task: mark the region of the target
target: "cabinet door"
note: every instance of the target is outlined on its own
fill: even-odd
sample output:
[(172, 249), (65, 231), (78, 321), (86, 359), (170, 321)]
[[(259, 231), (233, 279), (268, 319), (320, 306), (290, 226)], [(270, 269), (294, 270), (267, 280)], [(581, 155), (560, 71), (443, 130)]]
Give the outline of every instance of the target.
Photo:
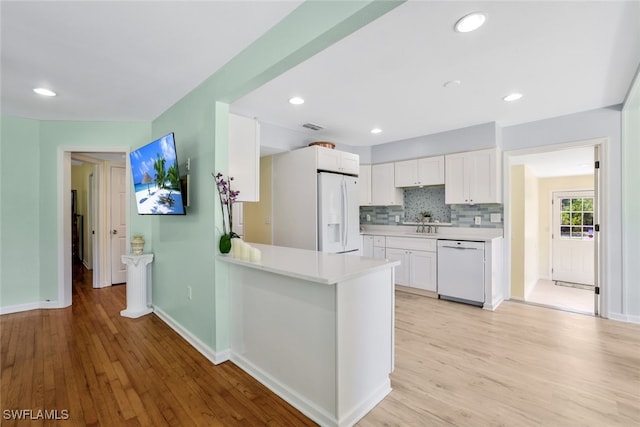
[(234, 177), (233, 186), (233, 190), (240, 190), (237, 201), (241, 202), (248, 201), (259, 201), (260, 154), (260, 129), (259, 124), (256, 120), (240, 116), (233, 114), (229, 114), (229, 176)]
[(450, 155), (445, 156), (445, 204), (469, 204), (469, 195), (468, 178), (465, 169), (467, 162), (465, 153)]
[(418, 178), (418, 160), (409, 160), (407, 161), (395, 162), (395, 173), (394, 175), (395, 187), (401, 188), (402, 187), (413, 187), (419, 185)]
[(366, 257), (374, 257), (374, 236), (368, 235), (363, 235), (363, 256)]
[(445, 183), (445, 173), (444, 156), (439, 156), (437, 157), (423, 158), (417, 160), (417, 169), (418, 173), (417, 180), (420, 185), (441, 185)]
[(400, 261), (400, 265), (395, 268), (395, 280), (396, 284), (403, 285), (410, 285), (409, 268), (409, 261), (407, 251), (400, 249), (388, 248), (390, 249), (386, 249), (386, 259), (393, 261)]
[(395, 183), (394, 163), (373, 165), (371, 169), (372, 199), (372, 204), (378, 206), (403, 205), (403, 190), (395, 187)]
[(318, 147), (317, 162), (317, 169), (320, 170), (326, 171), (341, 172), (341, 152), (336, 150), (324, 147)]
[(410, 256), (410, 260), (409, 264), (410, 272), (410, 286), (421, 289), (436, 292), (437, 290), (437, 263), (436, 252), (411, 251)]
[(501, 194), (498, 181), (498, 176), (499, 166), (497, 163), (497, 152), (494, 148), (487, 150), (482, 150), (468, 153), (471, 160), (471, 164), (469, 170), (469, 203), (501, 203)]
[(360, 206), (368, 206), (372, 204), (371, 195), (371, 165), (360, 165), (359, 170), (359, 202)]
[(373, 250), (373, 257), (377, 259), (386, 259), (386, 251), (384, 247), (374, 247)]
[(340, 152), (340, 172), (347, 174), (359, 175), (359, 155), (347, 152)]

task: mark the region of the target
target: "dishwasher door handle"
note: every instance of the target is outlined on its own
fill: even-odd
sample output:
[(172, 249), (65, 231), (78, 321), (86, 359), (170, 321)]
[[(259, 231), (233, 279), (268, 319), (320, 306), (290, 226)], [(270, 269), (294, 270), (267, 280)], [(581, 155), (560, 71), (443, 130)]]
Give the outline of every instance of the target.
[(482, 249), (470, 247), (452, 246), (441, 246), (440, 248), (452, 249), (461, 250), (480, 250)]

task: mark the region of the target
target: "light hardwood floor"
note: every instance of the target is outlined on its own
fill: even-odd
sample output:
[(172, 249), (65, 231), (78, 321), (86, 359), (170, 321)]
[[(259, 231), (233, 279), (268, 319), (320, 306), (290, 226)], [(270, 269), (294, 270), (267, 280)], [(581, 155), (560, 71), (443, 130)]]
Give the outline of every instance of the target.
[(392, 376), (393, 392), (360, 422), (360, 426), (602, 426), (640, 426), (640, 326), (513, 302), (504, 302), (495, 313), (470, 306), (402, 293), (396, 293), (396, 368)]
[[(621, 323), (506, 301), (495, 313), (474, 307), (396, 292), (396, 368), (392, 376), (393, 392), (357, 424), (361, 426), (640, 426), (640, 326)], [(2, 367), (0, 404), (2, 409), (69, 409), (70, 419), (57, 425), (126, 426), (267, 426), (301, 426), (314, 424), (231, 363), (214, 366), (153, 315), (133, 320), (120, 317), (119, 312), (125, 305), (124, 286), (93, 290), (87, 280), (74, 288), (74, 307), (61, 310), (43, 310), (0, 316), (1, 362)], [(44, 421), (14, 423), (3, 419), (1, 425), (55, 425)]]

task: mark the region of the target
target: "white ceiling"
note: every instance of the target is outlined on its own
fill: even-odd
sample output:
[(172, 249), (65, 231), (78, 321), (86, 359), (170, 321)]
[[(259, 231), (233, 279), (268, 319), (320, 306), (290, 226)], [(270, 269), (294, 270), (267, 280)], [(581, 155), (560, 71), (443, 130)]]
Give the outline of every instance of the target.
[[(149, 121), (156, 118), (298, 6), (302, 1), (74, 1), (2, 1), (0, 5), (2, 114), (46, 120)], [(37, 86), (45, 86), (59, 93), (55, 98), (43, 98), (31, 91)]]
[(511, 165), (526, 165), (536, 177), (541, 178), (569, 176), (593, 175), (594, 171), (594, 147), (580, 147), (549, 152), (530, 154), (510, 157)]
[[(510, 125), (622, 103), (640, 59), (640, 1), (573, 2), (547, 1), (434, 2), (412, 0), (232, 104), (233, 111), (296, 130), (305, 122), (319, 123), (328, 129), (314, 134), (319, 139), (351, 145), (371, 145), (494, 121)], [(93, 120), (150, 121), (159, 115), (299, 5), (301, 1), (227, 1), (115, 2), (1, 1), (1, 73), (3, 114), (54, 120)], [(456, 19), (473, 10), (483, 10), (489, 15), (486, 25), (475, 33), (459, 34), (451, 30)], [(42, 98), (31, 92), (33, 86), (46, 85), (60, 93), (56, 98)], [(500, 98), (514, 89), (525, 94), (522, 100), (506, 105)], [(306, 104), (294, 107), (286, 102), (291, 95), (304, 96)], [(443, 82), (456, 79), (462, 81), (459, 87), (443, 88)], [(384, 129), (380, 135), (368, 134), (374, 125)]]
[[(623, 101), (640, 61), (640, 2), (492, 1), (459, 2), (409, 1), (234, 103), (231, 111), (298, 130), (305, 121), (321, 125), (327, 129), (313, 134), (319, 139), (357, 146), (388, 142), (496, 121), (502, 125), (516, 124), (619, 104)], [(460, 17), (477, 10), (485, 11), (488, 16), (486, 24), (475, 32), (463, 34), (453, 31), (453, 25)], [(512, 91), (524, 93), (523, 99), (509, 105), (501, 98)], [(306, 104), (294, 107), (287, 102), (291, 96), (302, 96)], [(461, 80), (459, 87), (446, 88), (442, 85), (449, 80)], [(373, 136), (369, 131), (376, 126), (384, 132)]]

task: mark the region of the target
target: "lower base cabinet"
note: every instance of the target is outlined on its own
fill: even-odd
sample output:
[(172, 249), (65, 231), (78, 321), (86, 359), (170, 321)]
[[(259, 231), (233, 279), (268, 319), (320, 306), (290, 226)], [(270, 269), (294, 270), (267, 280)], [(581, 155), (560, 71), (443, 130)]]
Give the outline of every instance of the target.
[(400, 261), (401, 265), (395, 269), (396, 284), (434, 292), (437, 292), (437, 257), (435, 244), (435, 240), (418, 238), (395, 238), (387, 237), (386, 255), (387, 259)]

